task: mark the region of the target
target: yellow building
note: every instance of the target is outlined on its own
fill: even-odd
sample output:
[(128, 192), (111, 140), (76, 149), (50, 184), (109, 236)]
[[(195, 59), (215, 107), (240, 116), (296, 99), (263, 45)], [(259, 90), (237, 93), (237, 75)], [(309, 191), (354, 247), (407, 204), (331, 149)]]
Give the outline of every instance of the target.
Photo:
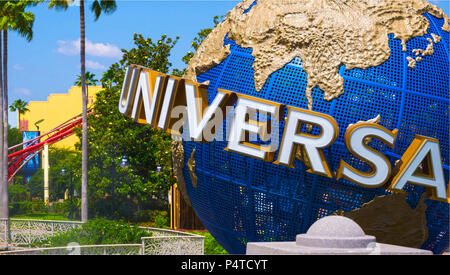
[[(27, 107), (30, 111), (21, 116), (20, 127), (21, 131), (39, 131), (43, 134), (51, 130), (71, 118), (81, 113), (82, 113), (82, 96), (81, 87), (74, 86), (67, 93), (61, 94), (50, 94), (47, 101), (32, 101), (28, 103)], [(52, 145), (61, 148), (66, 148), (75, 149), (74, 144), (80, 140), (74, 135), (71, 136)], [(103, 88), (100, 86), (88, 86), (88, 106), (93, 104), (96, 94)], [(35, 123), (42, 119), (44, 120), (36, 126)]]

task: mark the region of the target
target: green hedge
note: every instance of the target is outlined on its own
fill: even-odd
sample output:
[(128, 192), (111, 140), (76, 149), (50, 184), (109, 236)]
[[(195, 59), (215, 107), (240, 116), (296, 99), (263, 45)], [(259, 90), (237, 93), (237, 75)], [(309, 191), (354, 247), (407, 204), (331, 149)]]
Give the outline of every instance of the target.
[(152, 227), (165, 228), (169, 226), (170, 218), (169, 220), (169, 215), (167, 211), (155, 210), (141, 210), (135, 212), (132, 219), (132, 222), (141, 223), (149, 223), (151, 224), (147, 224)]
[(131, 225), (122, 221), (114, 221), (101, 218), (96, 218), (85, 223), (79, 228), (75, 228), (69, 231), (57, 234), (44, 241), (32, 243), (32, 246), (41, 247), (57, 247), (66, 246), (70, 243), (74, 242), (83, 245), (117, 244), (132, 244), (141, 243), (141, 237), (151, 237), (152, 233)]
[(23, 201), (19, 202), (13, 202), (9, 204), (9, 212), (10, 216), (11, 216), (33, 212), (43, 212), (48, 213), (49, 209), (50, 208), (43, 203), (45, 202), (37, 201)]

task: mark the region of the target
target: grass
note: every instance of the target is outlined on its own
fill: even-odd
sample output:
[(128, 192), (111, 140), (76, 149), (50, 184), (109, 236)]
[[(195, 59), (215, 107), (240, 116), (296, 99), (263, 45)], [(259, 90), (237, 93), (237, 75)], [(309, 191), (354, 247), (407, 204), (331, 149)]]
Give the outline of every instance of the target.
[(35, 213), (23, 214), (10, 217), (13, 219), (24, 219), (43, 220), (50, 220), (65, 221), (69, 221), (71, 220), (61, 214), (49, 213), (37, 212)]

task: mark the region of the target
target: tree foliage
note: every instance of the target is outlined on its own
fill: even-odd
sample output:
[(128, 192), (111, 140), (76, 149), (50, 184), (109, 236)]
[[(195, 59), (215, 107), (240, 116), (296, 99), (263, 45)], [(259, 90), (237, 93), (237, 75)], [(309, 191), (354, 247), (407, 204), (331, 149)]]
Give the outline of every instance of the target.
[[(88, 200), (87, 196), (88, 188), (88, 145), (87, 114), (88, 96), (87, 85), (85, 79), (86, 68), (85, 51), (85, 44), (86, 40), (85, 35), (86, 28), (85, 19), (85, 0), (79, 0), (80, 14), (80, 35), (81, 79), (80, 85), (82, 88), (82, 139), (81, 137), (82, 162), (81, 211), (81, 220), (85, 223), (88, 219)], [(91, 7), (90, 7), (95, 16), (95, 20), (98, 20), (102, 13), (109, 14), (113, 13), (116, 9), (116, 5), (115, 0), (93, 0), (95, 1), (90, 1)], [(50, 8), (67, 9), (68, 5), (73, 3), (75, 0), (50, 0), (48, 6)]]
[[(98, 81), (99, 80), (95, 79), (95, 74), (92, 73), (88, 71), (85, 74), (85, 82), (87, 86), (95, 86)], [(74, 85), (79, 86), (81, 86), (81, 75), (77, 75), (76, 80), (74, 83)]]
[(162, 35), (160, 39), (155, 42), (150, 38), (145, 39), (141, 34), (137, 34), (135, 33), (133, 37), (135, 48), (128, 50), (122, 49), (123, 55), (121, 60), (117, 63), (112, 64), (102, 75), (101, 82), (103, 87), (108, 88), (106, 87), (120, 86), (124, 79), (126, 67), (132, 64), (138, 64), (163, 73), (168, 73), (169, 69), (172, 65), (168, 60), (171, 51), (179, 39), (178, 35), (175, 39)]
[(0, 29), (5, 30), (15, 31), (21, 36), (26, 38), (29, 43), (32, 39), (33, 35), (33, 26), (35, 17), (33, 13), (24, 10), (27, 8), (36, 5), (41, 1), (35, 0), (20, 0), (16, 1), (0, 1)]
[(9, 125), (8, 126), (8, 147), (9, 147), (22, 143), (23, 137), (22, 138), (22, 133), (16, 128)]
[[(22, 123), (21, 122), (20, 116), (26, 114), (24, 113), (29, 112), (29, 109), (27, 107), (28, 103), (25, 101), (21, 99), (17, 99), (9, 106), (9, 110), (12, 112), (16, 112), (17, 110), (18, 116), (19, 132), (22, 128), (20, 124)], [(9, 136), (8, 139), (9, 141)]]
[[(90, 203), (95, 202), (98, 216), (115, 210), (114, 216), (130, 216), (130, 212), (141, 209), (153, 199), (167, 201), (168, 188), (175, 182), (172, 176), (171, 149), (171, 139), (169, 135), (146, 125), (137, 123), (119, 113), (117, 107), (125, 74), (126, 67), (132, 64), (138, 64), (163, 73), (168, 73), (172, 65), (168, 60), (172, 49), (178, 41), (179, 37), (173, 39), (163, 34), (157, 42), (138, 34), (134, 34), (133, 38), (135, 46), (129, 50), (122, 49), (123, 57), (119, 62), (113, 64), (102, 74), (101, 83), (104, 90), (98, 93), (94, 105), (95, 115), (91, 115), (89, 119), (89, 142), (90, 162), (89, 182), (91, 182), (89, 191), (90, 197)], [(207, 28), (201, 30), (194, 39), (191, 45), (195, 52), (203, 41), (213, 29)], [(130, 164), (125, 170), (119, 166), (122, 156), (127, 156)], [(188, 52), (182, 59), (184, 63), (188, 64), (194, 53)], [(184, 74), (184, 70), (173, 69), (172, 74), (180, 76)], [(214, 26), (218, 25), (224, 16), (215, 16), (214, 21)], [(154, 171), (159, 163), (164, 171), (159, 174)]]
[[(133, 219), (136, 212), (142, 210), (161, 207), (160, 201), (167, 202), (168, 188), (175, 183), (172, 172), (171, 153), (171, 139), (169, 135), (145, 124), (139, 124), (119, 113), (117, 106), (127, 66), (135, 63), (163, 73), (168, 73), (172, 65), (168, 60), (172, 50), (179, 38), (171, 38), (165, 35), (156, 41), (138, 34), (133, 34), (134, 47), (128, 50), (122, 49), (123, 55), (120, 61), (111, 65), (102, 75), (100, 81), (104, 89), (96, 94), (96, 100), (93, 105), (94, 111), (88, 118), (89, 184), (88, 189), (89, 211), (90, 217), (100, 217)], [(51, 149), (50, 157), (50, 187), (51, 201), (64, 198), (64, 194), (69, 187), (70, 181), (69, 174), (61, 175), (62, 167), (71, 172), (72, 183), (79, 195), (81, 186), (81, 154), (59, 149)], [(43, 172), (39, 171), (31, 179), (29, 183), (29, 190), (33, 196), (42, 197)], [(212, 29), (202, 29), (192, 43), (192, 49), (196, 50)], [(123, 156), (127, 158), (129, 164), (126, 168), (120, 166)], [(187, 64), (193, 53), (188, 53), (182, 60)], [(159, 164), (162, 168), (162, 173), (157, 173), (156, 168)], [(76, 129), (77, 134), (81, 139), (81, 129)], [(219, 23), (219, 17), (215, 17), (215, 25)], [(78, 142), (77, 149), (81, 148)]]
[[(145, 38), (141, 35), (135, 34), (133, 38), (135, 47), (129, 50), (122, 50), (123, 56), (120, 62), (111, 65), (109, 69), (104, 73), (101, 81), (105, 89), (98, 93), (94, 105), (94, 114), (88, 117), (89, 157), (89, 201), (92, 215), (130, 217), (136, 210), (145, 208), (146, 204), (155, 199), (167, 201), (168, 188), (174, 183), (171, 174), (171, 140), (169, 135), (147, 125), (139, 124), (119, 113), (117, 105), (119, 101), (121, 86), (124, 76), (126, 67), (131, 64), (138, 64), (160, 72), (167, 73), (171, 65), (167, 58), (179, 37), (173, 39), (164, 35), (154, 43), (151, 38)], [(125, 169), (119, 165), (124, 155), (130, 164)], [(163, 173), (159, 174), (154, 171), (159, 163), (163, 168)]]
[(3, 147), (0, 164), (0, 218), (6, 218), (9, 216), (8, 211), (8, 110), (8, 69), (8, 31), (12, 31), (17, 32), (20, 36), (25, 37), (27, 41), (31, 41), (33, 34), (34, 14), (24, 11), (27, 7), (36, 5), (39, 1), (24, 1), (0, 1), (0, 27), (1, 33), (0, 44), (2, 45), (0, 71), (0, 123), (2, 128), (0, 142), (2, 149)]
[[(81, 156), (80, 152), (62, 148), (50, 147), (49, 150), (49, 189), (50, 201), (57, 201), (65, 198), (66, 189), (69, 191), (71, 182), (75, 191), (80, 195), (81, 177)], [(44, 176), (43, 169), (39, 169), (29, 180), (28, 184), (31, 197), (43, 199), (43, 188)], [(62, 167), (67, 171), (65, 175), (62, 174)]]
[(28, 102), (25, 101), (21, 99), (16, 99), (9, 107), (10, 111), (14, 112), (16, 111), (20, 114), (24, 114), (30, 110), (27, 108)]
[[(91, 5), (90, 4), (90, 9), (94, 14), (94, 20), (97, 21), (102, 13), (109, 14), (113, 13), (116, 10), (117, 6), (115, 1), (113, 0), (95, 0), (93, 1), (89, 1)], [(48, 2), (48, 8), (51, 9), (61, 10), (65, 10), (71, 5), (75, 3), (75, 0), (51, 0), (46, 2)], [(39, 0), (35, 2), (42, 2), (42, 0)]]

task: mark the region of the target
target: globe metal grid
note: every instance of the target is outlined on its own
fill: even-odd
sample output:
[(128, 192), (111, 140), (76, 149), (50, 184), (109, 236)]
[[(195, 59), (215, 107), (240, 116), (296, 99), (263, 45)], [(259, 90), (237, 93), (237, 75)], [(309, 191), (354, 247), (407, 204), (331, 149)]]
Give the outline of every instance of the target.
[[(225, 151), (227, 141), (217, 141), (202, 143), (183, 141), (185, 166), (183, 172), (190, 200), (201, 221), (219, 243), (229, 252), (235, 254), (244, 254), (247, 241), (294, 241), (297, 234), (305, 233), (313, 222), (338, 210), (350, 211), (356, 209), (378, 196), (391, 194), (383, 188), (370, 189), (359, 186), (344, 179), (337, 180), (307, 173), (307, 167), (299, 160), (295, 161), (295, 169), (287, 168)], [(387, 156), (393, 165), (402, 155), (417, 134), (439, 138), (447, 184), (449, 177), (449, 43), (448, 33), (441, 31), (444, 20), (425, 14), (431, 24), (427, 36), (414, 38), (407, 42), (408, 52), (402, 52), (401, 42), (389, 34), (390, 58), (380, 66), (364, 69), (347, 70), (342, 66), (339, 73), (344, 79), (344, 94), (332, 101), (325, 101), (319, 88), (313, 89), (314, 111), (329, 114), (338, 122), (340, 133), (335, 143), (324, 151), (331, 170), (336, 172), (341, 158), (357, 169), (369, 171), (368, 165), (350, 154), (344, 145), (344, 135), (347, 125), (381, 116), (381, 125), (390, 129), (398, 128), (399, 132), (395, 148), (390, 148), (375, 140), (370, 144)], [(301, 59), (297, 57), (269, 77), (261, 91), (256, 91), (254, 85), (252, 48), (244, 49), (225, 37), (224, 45), (229, 44), (231, 53), (221, 64), (198, 76), (198, 82), (209, 81), (208, 94), (209, 104), (213, 100), (219, 88), (257, 97), (301, 108), (308, 108), (305, 93), (307, 74), (303, 71)], [(421, 248), (440, 253), (449, 247), (449, 204), (425, 198), (428, 238)], [(434, 45), (435, 54), (428, 56), (413, 69), (408, 68), (407, 56), (415, 57), (411, 50), (417, 48), (426, 48), (427, 39), (432, 33), (442, 36), (442, 41)], [(421, 198), (424, 188), (416, 185), (407, 184), (404, 190), (408, 193), (407, 201), (413, 209)], [(187, 163), (194, 149), (198, 183), (195, 188), (192, 184)], [(224, 136), (229, 123), (225, 122), (219, 134)], [(284, 127), (284, 122), (280, 122), (280, 132)]]

